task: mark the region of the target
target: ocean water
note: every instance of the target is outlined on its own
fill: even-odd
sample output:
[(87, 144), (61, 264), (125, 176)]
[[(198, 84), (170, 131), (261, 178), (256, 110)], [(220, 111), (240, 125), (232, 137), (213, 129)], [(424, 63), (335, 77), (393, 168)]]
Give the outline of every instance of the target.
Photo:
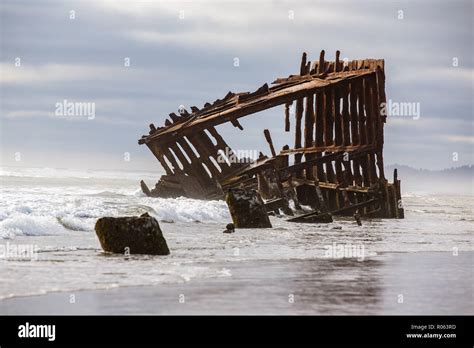
[[(9, 246), (29, 246), (37, 251), (32, 258), (0, 258), (0, 299), (57, 292), (108, 289), (136, 286), (153, 286), (159, 284), (182, 284), (205, 280), (216, 280), (222, 282), (233, 277), (233, 268), (245, 274), (245, 265), (252, 265), (252, 277), (258, 277), (259, 264), (277, 266), (267, 267), (263, 278), (279, 279), (278, 266), (320, 260), (325, 267), (340, 265), (341, 257), (372, 269), (377, 262), (382, 262), (399, 253), (414, 255), (430, 252), (447, 252), (453, 255), (473, 250), (473, 216), (474, 198), (469, 195), (437, 195), (424, 192), (403, 192), (405, 220), (381, 219), (364, 220), (360, 228), (351, 218), (336, 218), (333, 224), (291, 224), (281, 217), (271, 217), (272, 229), (242, 229), (233, 234), (222, 234), (226, 224), (231, 221), (225, 201), (203, 201), (184, 198), (168, 199), (150, 198), (143, 195), (138, 184), (141, 178), (151, 187), (159, 177), (156, 173), (134, 172), (78, 171), (53, 169), (31, 169), (3, 168), (0, 172), (0, 243), (5, 249)], [(157, 218), (171, 251), (170, 256), (114, 255), (103, 253), (94, 231), (94, 224), (100, 216), (138, 215), (145, 212)], [(327, 281), (344, 279), (353, 275), (341, 269), (337, 272), (324, 273)], [(341, 246), (349, 251), (344, 254), (328, 254), (328, 250), (341, 250)]]

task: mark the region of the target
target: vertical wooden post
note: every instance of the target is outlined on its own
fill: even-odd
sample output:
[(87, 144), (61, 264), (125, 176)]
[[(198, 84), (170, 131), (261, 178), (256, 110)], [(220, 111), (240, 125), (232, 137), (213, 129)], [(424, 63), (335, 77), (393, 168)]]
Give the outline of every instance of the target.
[[(301, 138), (301, 122), (303, 114), (303, 99), (298, 99), (296, 102), (296, 108), (295, 117), (296, 121), (295, 128), (295, 146), (294, 144), (295, 149), (298, 149), (302, 147)], [(301, 163), (302, 154), (295, 154), (295, 164)], [(298, 172), (296, 177), (301, 177)]]
[(325, 52), (323, 49), (320, 53), (319, 61), (318, 66), (318, 73), (320, 74), (324, 73), (325, 69)]
[[(367, 121), (368, 123), (367, 127), (368, 133), (369, 143), (376, 146), (376, 121), (377, 123), (376, 115), (376, 111), (374, 108), (374, 88), (375, 76), (371, 76), (366, 79), (367, 84), (365, 92), (367, 112), (368, 112), (368, 117)], [(368, 166), (370, 182), (372, 184), (377, 181), (377, 175), (376, 170), (375, 157), (374, 153), (369, 153), (368, 157)]]
[[(315, 145), (318, 147), (322, 147), (324, 144), (324, 131), (323, 127), (324, 121), (323, 122), (324, 116), (324, 93), (319, 91), (315, 95), (315, 104), (314, 108), (315, 112)], [(317, 179), (320, 181), (327, 181), (326, 177), (322, 163), (318, 163), (316, 167), (317, 169)], [(316, 158), (321, 157), (321, 153), (317, 151)]]
[(291, 105), (291, 103), (286, 103), (285, 106), (285, 132), (290, 132), (290, 111), (289, 109)]
[(264, 135), (269, 146), (273, 158), (274, 156), (275, 158), (276, 154), (273, 143), (270, 133), (268, 129), (264, 129)]
[(371, 80), (368, 78), (364, 78), (364, 85), (365, 101), (364, 106), (365, 104), (366, 116), (367, 116), (366, 123), (367, 136), (368, 140), (368, 144), (374, 144), (374, 125), (373, 120), (374, 122), (372, 106), (371, 91)]
[(334, 118), (335, 111), (334, 109), (333, 88), (325, 88), (326, 106), (325, 123), (324, 127), (325, 133), (325, 146), (330, 146), (334, 144), (333, 132)]
[[(306, 97), (305, 114), (305, 118), (304, 141), (304, 147), (309, 147), (313, 146), (313, 130), (315, 121), (315, 117), (313, 109), (314, 103), (314, 99), (313, 94), (308, 94)], [(307, 179), (312, 180), (314, 179), (313, 166), (309, 166), (305, 169), (306, 177)], [(305, 154), (305, 159), (306, 161), (310, 160), (314, 158), (314, 154)]]
[(334, 90), (334, 135), (335, 145), (338, 146), (343, 145), (343, 121), (342, 119), (343, 117), (340, 110), (340, 92), (339, 88), (335, 87)]
[[(335, 110), (334, 109), (333, 89), (330, 87), (325, 89), (325, 111), (326, 109), (325, 117), (325, 146), (330, 146), (334, 144), (333, 129), (333, 123)], [(326, 162), (325, 164), (327, 180), (332, 183), (337, 183), (337, 178), (334, 172), (333, 166), (333, 162)], [(333, 190), (328, 190), (328, 203), (331, 210), (338, 209), (337, 202), (337, 193)], [(331, 154), (331, 152), (327, 151), (324, 153), (327, 155)]]
[(343, 143), (346, 147), (347, 146), (351, 144), (351, 138), (350, 134), (351, 134), (350, 124), (349, 101), (349, 85), (346, 81), (341, 89), (342, 91), (343, 106), (342, 110), (343, 128)]
[(355, 80), (350, 83), (350, 105), (351, 127), (351, 133), (352, 145), (360, 145), (359, 131), (358, 127), (359, 117), (357, 107), (357, 97), (360, 90), (360, 84)]
[[(304, 110), (303, 109), (303, 98), (301, 98), (296, 101), (296, 112), (295, 116), (296, 120), (295, 131), (295, 148), (302, 148), (301, 137), (301, 122)], [(300, 68), (300, 76), (306, 75), (309, 69), (307, 62), (307, 57), (305, 52), (303, 52)], [(302, 154), (295, 154), (295, 164), (301, 163)], [(298, 178), (302, 176), (302, 170), (295, 174)]]
[(365, 105), (367, 101), (366, 102), (365, 95), (365, 90), (367, 87), (367, 85), (364, 79), (359, 80), (358, 106), (359, 125), (360, 135), (360, 144), (368, 144), (367, 132), (366, 129), (367, 115)]
[(380, 114), (381, 103), (386, 103), (386, 98), (384, 88), (384, 73), (380, 66), (377, 66), (376, 76), (376, 80), (378, 99), (377, 110), (378, 108), (377, 117), (378, 128), (377, 133), (377, 151), (376, 153), (378, 170), (380, 179), (385, 180), (383, 156), (384, 132), (384, 116)]
[(306, 97), (305, 113), (305, 117), (304, 140), (304, 145), (305, 147), (309, 147), (313, 146), (313, 126), (315, 121), (314, 117), (313, 106), (313, 94), (308, 94)]

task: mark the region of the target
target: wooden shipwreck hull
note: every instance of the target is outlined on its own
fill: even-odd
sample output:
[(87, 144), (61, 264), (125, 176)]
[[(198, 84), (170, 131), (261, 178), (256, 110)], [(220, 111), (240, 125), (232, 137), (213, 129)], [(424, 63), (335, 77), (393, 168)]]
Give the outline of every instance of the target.
[[(269, 210), (281, 208), (291, 211), (287, 206), (290, 199), (296, 204), (310, 205), (316, 211), (294, 219), (310, 219), (319, 213), (352, 214), (357, 210), (362, 215), (375, 217), (402, 218), (404, 214), (401, 202), (400, 182), (395, 171), (393, 183), (389, 183), (385, 177), (383, 161), (384, 127), (386, 116), (380, 114), (380, 105), (386, 101), (385, 88), (384, 61), (374, 59), (356, 60), (344, 62), (339, 59), (340, 53), (336, 52), (335, 61), (326, 61), (323, 50), (318, 60), (311, 63), (303, 52), (299, 74), (276, 79), (270, 88), (266, 83), (254, 92), (238, 93), (229, 92), (224, 98), (205, 104), (203, 108), (191, 107), (191, 111), (179, 110), (179, 114), (171, 113), (164, 126), (157, 128), (151, 123), (149, 134), (142, 136), (138, 144), (146, 144), (161, 164), (166, 173), (151, 191), (142, 181), (143, 191), (150, 196), (165, 197), (187, 196), (194, 198), (210, 199), (221, 198), (228, 189), (238, 187), (257, 189), (265, 200)], [(243, 131), (238, 119), (280, 105), (284, 106), (283, 125), (286, 132), (290, 132), (292, 122), (294, 129), (293, 148), (286, 144), (279, 153), (275, 151), (269, 130), (264, 130), (263, 134), (269, 144), (271, 156), (260, 155), (259, 159), (250, 163), (236, 159), (235, 154), (215, 128), (219, 125), (228, 122)]]

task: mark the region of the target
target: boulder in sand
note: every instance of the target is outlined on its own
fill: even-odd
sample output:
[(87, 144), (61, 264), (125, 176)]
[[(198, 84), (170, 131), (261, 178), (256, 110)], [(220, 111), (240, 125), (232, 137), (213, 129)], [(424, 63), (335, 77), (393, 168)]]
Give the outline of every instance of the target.
[(157, 220), (146, 213), (138, 217), (102, 217), (96, 221), (95, 230), (101, 245), (104, 251), (115, 253), (124, 253), (128, 250), (130, 254), (141, 254), (164, 255), (168, 255), (170, 252)]

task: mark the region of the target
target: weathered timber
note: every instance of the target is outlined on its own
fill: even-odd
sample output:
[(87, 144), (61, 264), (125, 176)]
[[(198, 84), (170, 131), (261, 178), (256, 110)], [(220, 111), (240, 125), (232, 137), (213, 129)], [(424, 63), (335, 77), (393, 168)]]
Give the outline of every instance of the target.
[(218, 187), (211, 189), (208, 187), (201, 185), (197, 177), (178, 174), (172, 175), (163, 175), (154, 188), (150, 190), (145, 183), (141, 180), (141, 187), (144, 194), (150, 197), (175, 198), (180, 196), (199, 199), (204, 197), (207, 195), (217, 197), (223, 197), (223, 194)]
[[(192, 195), (207, 199), (222, 198), (223, 192), (236, 188), (247, 190), (258, 189), (269, 207), (280, 204), (290, 214), (288, 200), (293, 200), (297, 208), (300, 202), (307, 204), (319, 211), (318, 217), (307, 221), (325, 219), (324, 214), (348, 214), (357, 209), (362, 216), (403, 218), (400, 184), (396, 174), (392, 185), (385, 179), (383, 163), (384, 126), (386, 117), (380, 113), (380, 104), (386, 101), (385, 86), (384, 61), (373, 59), (354, 60), (341, 62), (339, 50), (335, 55), (335, 61), (326, 61), (324, 49), (312, 64), (306, 53), (302, 54), (298, 73), (282, 78), (277, 78), (271, 86), (264, 84), (253, 92), (228, 93), (222, 98), (206, 104), (201, 109), (192, 105), (190, 113), (183, 109), (178, 114), (170, 113), (163, 127), (156, 127), (151, 123), (149, 134), (141, 137), (138, 144), (147, 144), (167, 174), (154, 189), (150, 190), (142, 183), (143, 191), (152, 196), (185, 194), (190, 196), (190, 185), (182, 182), (194, 181), (196, 187)], [(215, 127), (228, 122), (243, 132), (239, 119), (280, 105), (284, 105), (284, 130), (289, 133), (293, 127), (293, 149), (287, 145), (277, 154), (269, 129), (263, 131), (270, 150), (271, 158), (262, 155), (257, 159), (238, 158)], [(292, 104), (294, 107), (294, 124), (290, 120)], [(281, 141), (279, 132), (274, 139)]]
[(275, 157), (276, 155), (276, 154), (273, 143), (271, 136), (271, 135), (268, 129), (265, 129), (264, 131), (264, 135), (268, 144), (269, 145), (272, 156)]
[(329, 223), (333, 222), (333, 219), (330, 213), (324, 213), (318, 210), (316, 210), (312, 212), (305, 215), (301, 215), (294, 218), (288, 219), (287, 221), (291, 222), (306, 223)]
[(291, 105), (290, 103), (285, 103), (285, 131), (288, 132), (290, 131), (290, 109), (289, 109)]
[[(272, 211), (278, 214), (279, 214), (279, 209), (282, 209), (284, 212), (287, 211), (288, 206), (288, 202), (283, 198), (277, 198), (265, 201), (265, 207), (268, 213)], [(288, 215), (293, 215), (293, 212), (290, 210), (291, 213)]]
[(267, 214), (267, 212), (263, 201), (258, 192), (254, 190), (234, 189), (230, 189), (226, 195), (226, 199), (233, 222), (236, 228), (271, 228), (272, 226)]
[(164, 142), (169, 141), (178, 130), (182, 135), (186, 135), (200, 129), (205, 129), (211, 124), (216, 125), (228, 122), (232, 119), (246, 116), (279, 105), (302, 98), (309, 93), (314, 92), (330, 85), (359, 78), (366, 75), (372, 75), (376, 72), (368, 69), (362, 69), (357, 71), (341, 72), (330, 74), (324, 79), (315, 78), (290, 86), (281, 86), (276, 90), (270, 87), (268, 95), (259, 96), (242, 103), (230, 102), (220, 109), (216, 109), (210, 108), (208, 112), (204, 112), (196, 118), (188, 122), (176, 124), (172, 124), (159, 130), (153, 134), (139, 140), (140, 143), (146, 143), (154, 140), (160, 142)]

